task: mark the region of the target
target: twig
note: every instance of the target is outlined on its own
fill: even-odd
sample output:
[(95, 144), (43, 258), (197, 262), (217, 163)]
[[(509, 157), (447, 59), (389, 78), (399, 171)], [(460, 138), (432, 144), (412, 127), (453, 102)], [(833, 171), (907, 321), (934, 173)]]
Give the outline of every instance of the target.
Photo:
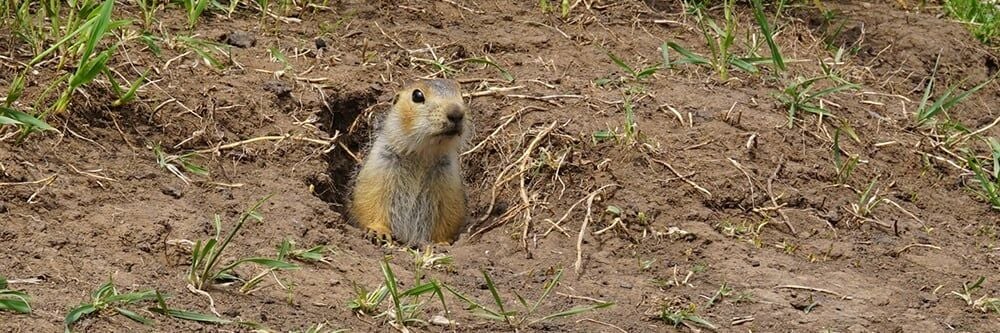
[(824, 293), (836, 296), (840, 298), (850, 300), (854, 298), (826, 289), (809, 287), (805, 286), (795, 285), (780, 285), (774, 288), (777, 289), (788, 289), (807, 290), (817, 292)]
[(499, 126), (489, 135), (485, 138), (478, 144), (474, 147), (462, 153), (461, 156), (465, 156), (477, 150), (486, 144), (486, 142), (494, 137), (505, 127), (509, 124), (515, 119), (520, 116), (522, 112), (529, 110), (538, 110), (543, 111), (547, 109), (534, 106), (527, 106), (517, 111), (510, 115), (506, 116), (509, 119)]
[(913, 247), (920, 247), (929, 248), (937, 250), (941, 250), (941, 248), (937, 246), (929, 244), (925, 244), (915, 243), (914, 244), (910, 244), (896, 251), (896, 256), (898, 256), (907, 250)]
[(519, 165), (524, 160), (528, 158), (534, 149), (546, 135), (554, 129), (558, 122), (554, 120), (550, 125), (541, 131), (529, 145), (522, 154), (515, 162), (510, 164), (497, 175), (497, 179), (494, 183), (491, 190), (491, 199), (485, 214), (479, 221), (484, 221), (488, 218), (494, 207), (496, 199), (496, 195), (498, 187), (509, 180), (510, 178), (505, 179), (506, 173), (510, 171), (515, 166)]
[(53, 174), (45, 178), (33, 181), (20, 182), (0, 183), (0, 186), (10, 186), (27, 185), (38, 184), (42, 183), (49, 182), (57, 177), (57, 174)]
[(687, 183), (699, 191), (705, 194), (710, 198), (712, 197), (712, 193), (706, 189), (700, 186), (694, 182), (688, 179), (677, 171), (668, 163), (664, 161), (656, 159), (651, 159), (651, 160), (668, 168), (671, 172), (675, 174), (676, 177)]
[(329, 140), (324, 140), (309, 138), (301, 136), (294, 136), (287, 132), (286, 134), (278, 136), (265, 136), (248, 139), (219, 146), (212, 148), (208, 148), (195, 151), (194, 153), (201, 154), (212, 153), (216, 153), (222, 150), (230, 149), (251, 143), (262, 141), (279, 141), (287, 139), (302, 141), (329, 146), (337, 139), (336, 137)]
[(192, 285), (188, 283), (187, 289), (193, 293), (204, 296), (208, 298), (210, 303), (209, 302), (210, 307), (209, 308), (212, 313), (219, 317), (222, 317), (216, 309), (214, 302), (214, 300), (210, 294), (202, 290), (197, 289)]
[(564, 230), (560, 225), (580, 203), (584, 202), (587, 198), (585, 195), (584, 197), (572, 204), (566, 212), (558, 221), (554, 222), (550, 228), (543, 234), (543, 238), (547, 236), (552, 230), (557, 228), (561, 230)]
[(882, 201), (890, 204), (894, 206), (904, 213), (906, 214), (918, 222), (921, 223), (922, 226), (926, 226), (926, 223), (919, 218), (915, 215), (902, 207), (898, 204), (891, 200), (887, 198), (882, 198)]
[(629, 332), (619, 327), (609, 323), (604, 322), (589, 318), (585, 318), (585, 319), (578, 320), (577, 323), (578, 323), (586, 321), (613, 328), (623, 333), (627, 333)]
[(580, 296), (562, 293), (557, 291), (556, 294), (562, 296), (574, 299), (584, 300), (596, 303), (607, 303), (607, 301), (602, 300), (594, 298), (584, 296)]
[(451, 0), (442, 0), (440, 1), (448, 3), (475, 14), (485, 14), (483, 13), (485, 12), (472, 9), (457, 3)]
[(511, 91), (524, 88), (524, 86), (514, 86), (512, 87), (491, 87), (486, 90), (479, 91), (468, 93), (463, 94), (463, 98), (467, 98), (487, 96), (501, 94), (499, 93)]
[(43, 282), (44, 281), (38, 278), (28, 278), (26, 279), (17, 279), (7, 280), (8, 285), (9, 284), (39, 284)]
[(607, 184), (590, 193), (587, 198), (587, 211), (579, 232), (576, 245), (577, 251), (576, 261), (574, 265), (575, 271), (579, 276), (582, 265), (582, 242), (588, 225), (591, 220), (592, 212), (592, 205), (594, 200), (599, 193), (606, 188), (613, 186), (617, 186), (617, 184)]
[(751, 203), (752, 208), (756, 208), (756, 197), (754, 189), (756, 187), (754, 183), (753, 179), (749, 174), (742, 166), (742, 165), (735, 160), (731, 158), (727, 158), (728, 161), (741, 172), (743, 173), (748, 181), (750, 187)]

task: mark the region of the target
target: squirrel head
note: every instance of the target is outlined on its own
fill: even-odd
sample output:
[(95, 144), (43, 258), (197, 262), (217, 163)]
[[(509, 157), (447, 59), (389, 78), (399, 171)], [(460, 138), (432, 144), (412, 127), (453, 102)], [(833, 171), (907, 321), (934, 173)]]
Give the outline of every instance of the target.
[(469, 109), (462, 97), (461, 88), (457, 82), (445, 79), (431, 79), (416, 81), (405, 86), (393, 97), (392, 108), (385, 121), (383, 136), (391, 138), (389, 144), (395, 148), (398, 153), (426, 153), (437, 155), (455, 151), (462, 145), (470, 130)]

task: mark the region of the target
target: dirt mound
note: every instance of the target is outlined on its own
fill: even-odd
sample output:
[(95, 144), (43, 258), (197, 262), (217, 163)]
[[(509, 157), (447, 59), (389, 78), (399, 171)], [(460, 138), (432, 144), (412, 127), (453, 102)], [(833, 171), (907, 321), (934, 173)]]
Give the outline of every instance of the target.
[[(359, 331), (389, 331), (388, 318), (354, 314), (347, 306), (359, 286), (375, 289), (384, 279), (380, 264), (385, 258), (406, 289), (423, 273), (492, 309), (494, 302), (482, 272), (488, 272), (509, 308), (541, 298), (547, 282), (563, 271), (563, 279), (528, 317), (534, 319), (574, 307), (613, 301), (614, 305), (572, 317), (543, 320), (521, 328), (527, 331), (641, 332), (699, 330), (698, 317), (725, 331), (984, 332), (1000, 330), (996, 313), (985, 313), (951, 293), (983, 276), (988, 279), (970, 296), (999, 295), (998, 213), (975, 196), (973, 179), (950, 149), (912, 120), (931, 75), (936, 76), (935, 97), (952, 85), (964, 91), (996, 75), (998, 54), (979, 45), (962, 25), (928, 12), (907, 11), (885, 3), (832, 4), (827, 17), (811, 7), (790, 10), (773, 22), (780, 29), (776, 39), (790, 67), (784, 74), (762, 65), (760, 75), (734, 70), (726, 83), (707, 67), (681, 63), (639, 80), (615, 64), (609, 52), (636, 69), (662, 63), (660, 47), (668, 40), (699, 54), (710, 54), (699, 26), (679, 5), (653, 1), (581, 2), (564, 18), (540, 11), (537, 2), (402, 1), (340, 1), (266, 17), (242, 5), (231, 15), (205, 14), (191, 32), (184, 11), (172, 5), (159, 13), (159, 35), (217, 37), (246, 31), (256, 42), (231, 50), (232, 64), (215, 70), (187, 48), (163, 44), (163, 54), (155, 55), (137, 38), (121, 44), (129, 60), (112, 65), (129, 76), (157, 67), (135, 103), (110, 108), (111, 90), (99, 83), (75, 97), (68, 112), (48, 119), (60, 133), (36, 133), (23, 140), (0, 133), (0, 276), (23, 280), (10, 286), (32, 295), (32, 315), (0, 314), (0, 332), (60, 331), (65, 314), (111, 276), (121, 292), (152, 288), (170, 295), (169, 306), (210, 314), (209, 298), (187, 290), (190, 243), (214, 236), (213, 217), (218, 213), (225, 233), (253, 201), (272, 195), (260, 210), (264, 221), (250, 222), (227, 250), (225, 258), (273, 257), (284, 239), (299, 247), (330, 246), (326, 262), (302, 264), (301, 269), (277, 272), (252, 294), (240, 293), (237, 285), (209, 290), (220, 316), (280, 331), (300, 330), (317, 323)], [(473, 216), (458, 243), (433, 249), (454, 259), (444, 267), (414, 265), (421, 255), (371, 244), (342, 214), (354, 171), (391, 96), (405, 81), (424, 76), (449, 76), (461, 82), (470, 99), (477, 134), (463, 159)], [(776, 96), (801, 78), (819, 76), (829, 70), (859, 87), (817, 99), (831, 114), (820, 122), (815, 115), (800, 111), (790, 128), (788, 109)], [(156, 322), (148, 327), (108, 312), (76, 323), (75, 331), (139, 331), (250, 330), (246, 325), (215, 326), (152, 314), (145, 303), (133, 307)], [(996, 136), (1000, 86), (995, 81), (949, 112), (953, 120), (984, 136)], [(416, 317), (425, 321), (440, 313), (457, 322), (453, 327), (418, 326), (418, 331), (503, 331), (511, 326), (473, 315), (459, 298), (445, 291), (448, 315), (435, 298), (426, 298)], [(20, 39), (5, 36), (0, 79), (9, 83), (33, 55)], [(29, 79), (23, 100), (35, 99), (61, 70), (46, 63)], [(741, 29), (754, 26), (750, 8), (736, 6)], [(117, 4), (115, 16), (140, 18), (138, 6)], [(845, 174), (836, 165), (854, 157), (858, 166)], [(260, 272), (248, 265), (235, 271), (244, 279)], [(209, 170), (209, 175), (193, 174), (184, 162)], [(837, 83), (823, 80), (817, 90)]]

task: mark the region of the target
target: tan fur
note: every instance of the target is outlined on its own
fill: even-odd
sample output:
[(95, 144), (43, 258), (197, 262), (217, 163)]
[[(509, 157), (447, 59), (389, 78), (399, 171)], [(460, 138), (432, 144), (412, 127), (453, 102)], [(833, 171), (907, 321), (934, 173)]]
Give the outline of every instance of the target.
[[(459, 162), (459, 150), (472, 130), (467, 107), (462, 99), (459, 85), (452, 80), (420, 80), (406, 86), (397, 94), (392, 107), (384, 119), (356, 180), (350, 211), (352, 218), (362, 227), (379, 237), (389, 236), (405, 244), (418, 245), (429, 243), (450, 243), (456, 239), (467, 216), (466, 200)], [(418, 103), (413, 100), (414, 89), (423, 92), (424, 102)], [(460, 121), (449, 120), (449, 115), (463, 115)]]

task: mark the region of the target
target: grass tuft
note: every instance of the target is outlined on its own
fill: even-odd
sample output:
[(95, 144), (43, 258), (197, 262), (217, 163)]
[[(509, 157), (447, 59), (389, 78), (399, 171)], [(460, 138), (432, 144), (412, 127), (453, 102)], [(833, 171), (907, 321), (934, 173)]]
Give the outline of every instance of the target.
[(515, 292), (516, 297), (523, 310), (519, 311), (510, 310), (500, 295), (496, 285), (487, 271), (483, 270), (482, 273), (493, 300), (495, 308), (484, 306), (471, 298), (445, 285), (444, 286), (450, 293), (467, 303), (469, 309), (473, 311), (475, 315), (496, 321), (504, 322), (514, 330), (546, 321), (578, 315), (614, 305), (612, 302), (595, 302), (595, 304), (574, 307), (570, 309), (539, 317), (534, 316), (542, 303), (551, 293), (561, 280), (563, 270), (557, 271), (552, 279), (544, 285), (541, 296), (530, 305), (523, 297)]
[[(1000, 142), (995, 138), (987, 138), (985, 140), (990, 149), (990, 155), (986, 160), (982, 160), (978, 157), (974, 155), (970, 155), (967, 159), (967, 165), (973, 172), (976, 181), (979, 185), (979, 189), (972, 189), (978, 196), (989, 203), (993, 209), (1000, 210)], [(987, 170), (984, 164), (990, 166), (992, 170)]]
[(220, 267), (220, 260), (226, 248), (237, 234), (241, 231), (247, 221), (253, 219), (262, 222), (263, 218), (257, 210), (270, 198), (270, 194), (256, 203), (242, 213), (237, 223), (226, 237), (220, 240), (221, 232), (221, 219), (217, 214), (214, 221), (216, 236), (205, 241), (197, 241), (192, 252), (191, 264), (187, 280), (190, 285), (199, 290), (204, 290), (206, 286), (220, 279), (229, 280), (238, 280), (231, 272), (238, 266), (248, 263), (254, 263), (265, 267), (268, 269), (279, 270), (298, 269), (297, 265), (281, 260), (260, 257), (242, 258)]
[(65, 332), (71, 332), (72, 327), (76, 322), (90, 315), (97, 313), (103, 313), (107, 310), (111, 310), (132, 320), (148, 326), (152, 321), (131, 310), (126, 309), (125, 306), (144, 301), (149, 301), (156, 298), (157, 292), (153, 290), (127, 293), (120, 293), (114, 285), (113, 279), (109, 278), (107, 282), (103, 284), (91, 293), (91, 301), (88, 303), (84, 303), (70, 310), (67, 314), (64, 321), (65, 328)]
[(989, 0), (946, 0), (944, 3), (944, 9), (950, 15), (967, 24), (973, 35), (983, 43), (987, 45), (996, 46), (1000, 46), (1000, 3)]
[[(823, 105), (821, 98), (828, 95), (847, 90), (859, 89), (858, 85), (841, 80), (829, 75), (825, 75), (807, 79), (798, 78), (797, 82), (789, 84), (786, 88), (776, 95), (777, 99), (788, 108), (788, 117), (787, 128), (793, 127), (797, 114), (801, 111), (811, 113), (821, 117), (831, 117), (833, 116)], [(814, 85), (822, 80), (826, 80), (834, 83), (830, 87), (816, 91), (814, 91)]]

